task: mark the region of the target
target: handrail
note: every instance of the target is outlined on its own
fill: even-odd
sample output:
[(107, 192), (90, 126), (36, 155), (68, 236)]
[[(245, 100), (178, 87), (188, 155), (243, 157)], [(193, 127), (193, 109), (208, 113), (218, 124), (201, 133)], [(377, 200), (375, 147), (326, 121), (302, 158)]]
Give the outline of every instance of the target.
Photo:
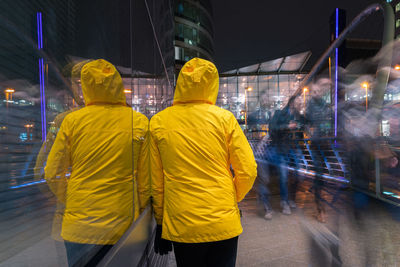
[[(155, 222), (152, 215), (152, 209), (149, 204), (139, 217), (129, 228), (119, 241), (115, 244), (98, 265), (100, 267), (141, 266), (147, 266), (147, 263), (150, 252), (153, 234), (155, 227)], [(164, 263), (157, 266), (165, 266), (165, 260)], [(162, 256), (156, 255), (157, 258)]]
[[(328, 141), (327, 144), (331, 144), (325, 150), (320, 148), (316, 153), (320, 153), (320, 150), (324, 150), (323, 152), (331, 154), (327, 156), (322, 156), (326, 167), (323, 167), (324, 171), (321, 178), (347, 184), (356, 191), (360, 191), (385, 202), (398, 206), (400, 206), (400, 202), (392, 200), (391, 201), (389, 193), (394, 195), (397, 199), (399, 197), (398, 193), (387, 192), (382, 188), (386, 185), (381, 183), (381, 164), (379, 159), (375, 157), (375, 176), (371, 172), (371, 177), (364, 177), (371, 182), (375, 182), (375, 192), (360, 187), (357, 183), (357, 179), (353, 181), (351, 176), (347, 158), (347, 154), (350, 151), (342, 150), (344, 151), (339, 150), (341, 143), (338, 138), (322, 138), (318, 141)], [(315, 176), (314, 166), (312, 164), (314, 151), (309, 148), (308, 141), (313, 141), (313, 139), (294, 139), (293, 142), (284, 142), (288, 149), (287, 150), (287, 155), (285, 155), (285, 167), (289, 170), (294, 171), (307, 176)], [(269, 144), (266, 142), (260, 143), (260, 141), (251, 140), (250, 142), (257, 162), (263, 164), (271, 164), (270, 158), (271, 156), (268, 152), (268, 148)], [(400, 188), (393, 188), (388, 191), (398, 192)], [(381, 140), (378, 137), (376, 141)]]
[[(287, 105), (291, 102), (298, 96), (302, 93), (303, 87), (309, 83), (323, 66), (323, 63), (328, 59), (329, 55), (333, 53), (334, 49), (338, 48), (343, 42), (348, 34), (352, 32), (359, 24), (372, 14), (379, 11), (384, 11), (384, 18), (385, 22), (384, 27), (384, 33), (382, 45), (383, 47), (393, 41), (394, 35), (394, 15), (392, 7), (387, 3), (383, 3), (381, 4), (373, 4), (369, 6), (360, 13), (357, 17), (353, 19), (349, 26), (346, 27), (342, 32), (336, 39), (321, 56), (311, 70), (302, 81), (296, 91), (289, 100)], [(381, 90), (387, 86), (387, 81), (388, 73), (378, 74), (381, 79), (377, 79), (383, 83), (378, 85)], [(380, 65), (386, 65), (390, 59), (387, 57), (392, 55), (390, 54), (384, 58), (384, 62)], [(379, 94), (377, 96), (383, 99), (383, 95)], [(376, 101), (379, 102), (378, 98)]]

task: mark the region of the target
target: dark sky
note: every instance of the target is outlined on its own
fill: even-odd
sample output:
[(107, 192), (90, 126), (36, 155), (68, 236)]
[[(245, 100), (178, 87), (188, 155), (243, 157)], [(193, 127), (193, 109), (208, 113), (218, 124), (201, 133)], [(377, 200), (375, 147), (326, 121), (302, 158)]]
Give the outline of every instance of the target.
[[(313, 54), (310, 60), (316, 61), (329, 44), (329, 18), (336, 7), (347, 10), (347, 23), (350, 23), (355, 16), (369, 5), (378, 2), (374, 0), (308, 0), (304, 1), (292, 0), (285, 1), (259, 0), (213, 0), (214, 24), (214, 45), (215, 51), (214, 60), (220, 72), (261, 62), (304, 51), (311, 50)], [(380, 39), (383, 31), (383, 20), (381, 14), (376, 14), (362, 23), (359, 29), (351, 35), (355, 38), (361, 38)]]

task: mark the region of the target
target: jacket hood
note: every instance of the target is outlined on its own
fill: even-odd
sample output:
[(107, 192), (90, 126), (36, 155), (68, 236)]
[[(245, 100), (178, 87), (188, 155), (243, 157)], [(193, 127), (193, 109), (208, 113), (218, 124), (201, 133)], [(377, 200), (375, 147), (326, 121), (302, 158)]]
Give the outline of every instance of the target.
[(126, 96), (125, 96), (123, 83), (120, 75), (116, 69), (112, 64), (107, 61), (103, 59), (99, 59), (90, 62), (84, 65), (81, 72), (81, 83), (84, 100), (86, 105), (89, 105), (98, 103), (107, 104), (126, 104)]
[(187, 62), (182, 68), (179, 74), (174, 95), (174, 104), (197, 102), (209, 103), (210, 104), (215, 104), (218, 95), (219, 81), (219, 77), (217, 69), (214, 64), (206, 60), (198, 58), (194, 58)]

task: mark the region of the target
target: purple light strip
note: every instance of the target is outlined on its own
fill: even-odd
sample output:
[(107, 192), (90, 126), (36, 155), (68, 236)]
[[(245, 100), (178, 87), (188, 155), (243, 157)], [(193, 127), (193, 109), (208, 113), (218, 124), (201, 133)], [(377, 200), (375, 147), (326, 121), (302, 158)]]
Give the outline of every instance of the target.
[(41, 60), (40, 58), (38, 62), (39, 64), (39, 81), (40, 93), (41, 109), (41, 122), (42, 138), (43, 141), (43, 116), (42, 107), (43, 109), (42, 101), (43, 97), (42, 92), (42, 77), (41, 72), (42, 74), (42, 67)]
[[(42, 141), (46, 140), (47, 131), (46, 126), (47, 125), (46, 120), (46, 109), (45, 92), (45, 88), (44, 67), (44, 62), (43, 58), (39, 58), (39, 83), (40, 89), (41, 111), (41, 117), (42, 137)], [(43, 40), (42, 19), (42, 14), (41, 12), (37, 12), (37, 21), (38, 43), (38, 49), (41, 50), (43, 49)]]
[(42, 14), (43, 13), (39, 12), (39, 16), (40, 20), (39, 19), (40, 27), (40, 49), (43, 49), (43, 40), (42, 25)]
[(44, 62), (43, 58), (41, 58), (42, 72), (41, 71), (42, 79), (42, 102), (41, 100), (42, 106), (42, 112), (43, 116), (42, 118), (43, 126), (42, 137), (42, 141), (45, 141), (46, 139), (47, 133), (46, 124), (47, 126), (46, 119), (46, 106), (45, 91), (45, 87), (44, 68)]
[(42, 179), (37, 181), (31, 182), (30, 182), (19, 185), (9, 187), (9, 189), (17, 189), (27, 187), (38, 184), (44, 183), (47, 181), (44, 179)]
[(38, 48), (40, 51), (40, 33), (39, 26), (40, 28), (39, 24), (40, 26), (39, 21), (39, 11), (37, 14), (37, 32)]
[[(338, 120), (337, 116), (338, 104), (337, 98), (338, 100), (338, 48), (336, 48), (335, 51), (335, 137), (337, 137), (337, 126)], [(338, 19), (339, 14), (339, 10), (340, 9), (336, 8), (336, 28), (335, 39), (337, 39), (339, 34), (339, 17)]]

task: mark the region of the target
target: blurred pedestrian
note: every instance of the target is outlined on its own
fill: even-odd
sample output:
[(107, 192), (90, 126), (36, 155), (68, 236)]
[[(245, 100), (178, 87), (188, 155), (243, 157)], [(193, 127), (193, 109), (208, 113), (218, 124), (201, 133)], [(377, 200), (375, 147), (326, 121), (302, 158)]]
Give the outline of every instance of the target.
[[(294, 200), (289, 200), (288, 181), (288, 159), (290, 151), (291, 133), (297, 126), (295, 119), (295, 113), (292, 101), (291, 102), (281, 110), (276, 110), (269, 123), (269, 128), (271, 140), (268, 150), (268, 161), (277, 169), (279, 176), (280, 200), (280, 204), (282, 209), (282, 213), (286, 215), (291, 215), (291, 209), (296, 207)], [(268, 215), (272, 212), (271, 206), (268, 202), (263, 204), (266, 210), (265, 219), (272, 217)], [(269, 199), (264, 197), (264, 200)]]
[(317, 208), (317, 220), (322, 223), (326, 223), (326, 216), (325, 207), (321, 193), (324, 185), (323, 174), (325, 163), (321, 148), (324, 144), (322, 139), (326, 134), (325, 124), (327, 120), (327, 114), (329, 114), (330, 109), (323, 97), (323, 90), (315, 86), (311, 91), (311, 97), (307, 103), (305, 115), (305, 122), (308, 128), (311, 137), (310, 150), (312, 161), (315, 171), (315, 176), (313, 181), (314, 195)]

